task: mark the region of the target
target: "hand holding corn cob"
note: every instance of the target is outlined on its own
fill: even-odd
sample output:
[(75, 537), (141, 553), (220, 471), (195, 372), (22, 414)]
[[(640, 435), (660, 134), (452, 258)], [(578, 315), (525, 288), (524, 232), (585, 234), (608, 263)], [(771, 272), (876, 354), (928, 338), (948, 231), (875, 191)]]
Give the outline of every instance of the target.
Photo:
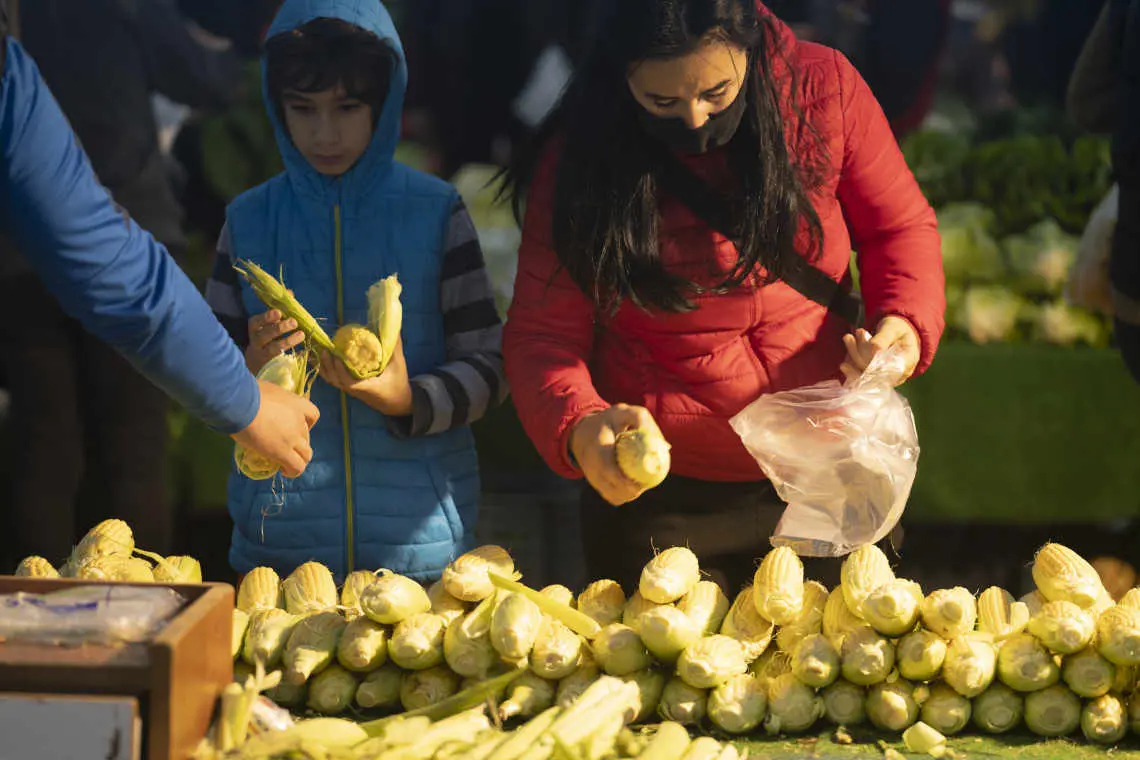
[[(412, 391), (401, 339), (397, 335), (395, 347), (388, 358), (384, 371), (377, 375), (359, 379), (353, 374), (349, 364), (330, 352), (322, 352), (319, 375), (329, 384), (388, 416), (395, 417), (409, 416), (412, 412)], [(354, 349), (347, 347), (348, 355), (360, 355), (359, 351), (354, 354)], [(361, 332), (376, 338), (371, 332), (362, 328)]]
[(667, 476), (670, 464), (669, 447), (650, 413), (642, 407), (617, 404), (605, 410), (588, 415), (578, 422), (573, 429), (569, 442), (570, 450), (590, 485), (609, 503), (618, 506), (631, 502), (647, 490), (660, 484)]

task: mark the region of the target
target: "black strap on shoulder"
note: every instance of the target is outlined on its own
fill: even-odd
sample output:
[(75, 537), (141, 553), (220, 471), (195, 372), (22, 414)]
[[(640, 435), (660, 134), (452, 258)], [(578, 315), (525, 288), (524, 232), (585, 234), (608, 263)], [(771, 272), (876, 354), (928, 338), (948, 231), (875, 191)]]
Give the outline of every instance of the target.
[[(733, 221), (729, 204), (710, 186), (672, 155), (663, 150), (664, 160), (658, 164), (658, 178), (663, 188), (679, 200), (710, 227), (739, 245), (738, 229)], [(841, 285), (801, 256), (795, 256), (779, 278), (806, 298), (825, 307), (854, 327), (861, 327), (865, 318), (863, 302), (859, 295), (845, 290)]]

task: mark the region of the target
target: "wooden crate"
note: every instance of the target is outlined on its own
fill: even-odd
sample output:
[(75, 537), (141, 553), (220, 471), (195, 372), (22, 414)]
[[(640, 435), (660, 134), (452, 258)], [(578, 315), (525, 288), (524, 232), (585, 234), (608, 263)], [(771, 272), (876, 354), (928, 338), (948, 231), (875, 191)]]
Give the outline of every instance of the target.
[[(13, 641), (0, 642), (0, 688), (9, 692), (116, 695), (138, 697), (143, 720), (145, 756), (150, 760), (186, 760), (206, 733), (217, 698), (225, 685), (232, 681), (231, 637), (234, 588), (226, 584), (170, 585), (189, 601), (148, 643), (65, 647)], [(17, 592), (44, 593), (79, 585), (105, 585), (105, 582), (0, 576), (0, 594)]]

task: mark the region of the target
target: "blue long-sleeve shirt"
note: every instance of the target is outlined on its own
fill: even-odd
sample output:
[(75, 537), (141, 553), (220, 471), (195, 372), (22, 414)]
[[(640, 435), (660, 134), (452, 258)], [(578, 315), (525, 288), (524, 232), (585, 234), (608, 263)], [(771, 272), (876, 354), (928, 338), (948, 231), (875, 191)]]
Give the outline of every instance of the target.
[(6, 38), (6, 61), (0, 85), (0, 222), (67, 313), (82, 323), (85, 328), (123, 354), (137, 369), (195, 416), (222, 433), (231, 434), (244, 428), (255, 418), (260, 402), (258, 386), (235, 345), (213, 315), (200, 293), (162, 246), (118, 208), (97, 179), (72, 130), (32, 60), (17, 41)]

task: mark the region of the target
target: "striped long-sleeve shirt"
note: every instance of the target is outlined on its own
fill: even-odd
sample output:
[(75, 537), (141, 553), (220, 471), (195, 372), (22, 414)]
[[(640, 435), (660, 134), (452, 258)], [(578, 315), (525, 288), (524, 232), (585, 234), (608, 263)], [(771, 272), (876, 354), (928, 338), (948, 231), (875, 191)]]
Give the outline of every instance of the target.
[[(452, 209), (445, 240), (445, 251), (441, 269), (440, 296), (446, 344), (446, 361), (439, 367), (411, 379), (413, 414), (406, 418), (388, 418), (389, 430), (401, 437), (433, 434), (472, 423), (506, 398), (507, 388), (501, 351), (502, 324), (495, 306), (494, 295), (475, 228), (461, 200)], [(224, 227), (219, 238), (212, 274), (206, 285), (206, 299), (214, 313), (238, 346), (244, 351), (248, 345), (248, 315), (243, 304), (238, 273), (233, 268), (232, 246), (228, 229)]]

